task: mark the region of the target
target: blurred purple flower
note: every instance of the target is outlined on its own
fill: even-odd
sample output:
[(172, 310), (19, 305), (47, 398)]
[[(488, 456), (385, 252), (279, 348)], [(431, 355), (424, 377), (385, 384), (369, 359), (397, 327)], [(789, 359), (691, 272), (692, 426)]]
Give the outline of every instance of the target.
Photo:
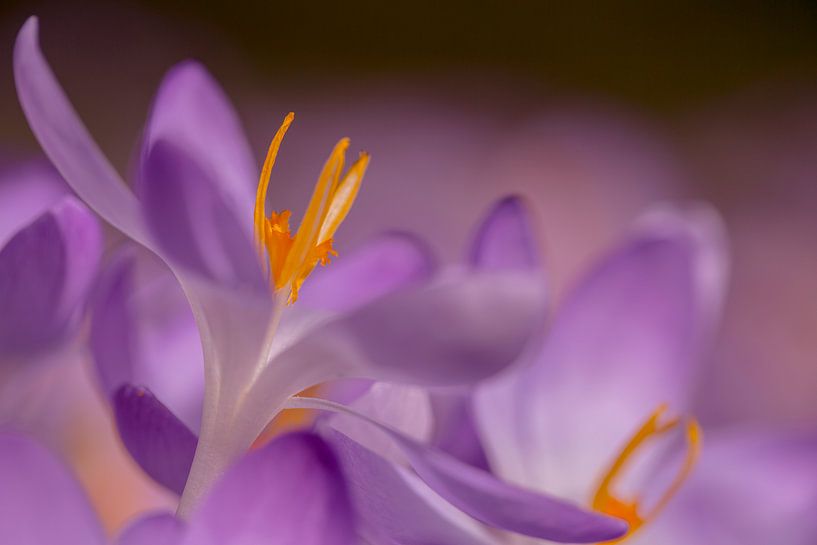
[(38, 163), (25, 163), (4, 168), (0, 174), (0, 306), (3, 310), (0, 321), (0, 420), (12, 418), (22, 410), (32, 377), (37, 374), (38, 363), (68, 358), (75, 347), (73, 343), (92, 283), (97, 275), (102, 246), (101, 233), (97, 221), (89, 211), (68, 193), (58, 175), (48, 166)]
[[(201, 66), (186, 62), (170, 72), (161, 86), (143, 140), (136, 196), (130, 191), (100, 151), (76, 115), (37, 47), (37, 19), (31, 18), (20, 31), (15, 50), (15, 74), (19, 97), (31, 126), (47, 154), (77, 193), (108, 222), (161, 257), (178, 279), (194, 314), (203, 348), (205, 391), (200, 437), (179, 510), (186, 514), (227, 466), (247, 448), (289, 397), (316, 383), (348, 376), (441, 385), (471, 383), (495, 373), (517, 359), (531, 336), (542, 307), (541, 286), (536, 275), (502, 271), (467, 271), (434, 278), (425, 249), (408, 236), (387, 236), (312, 279), (295, 307), (283, 309), (288, 293), (269, 293), (252, 241), (254, 163), (238, 121), (223, 92)], [(154, 397), (147, 413), (135, 412), (183, 439), (177, 446), (187, 453), (191, 443), (182, 423)], [(114, 362), (125, 370), (101, 372), (109, 390), (136, 369), (135, 357)], [(96, 339), (123, 346), (96, 349), (111, 353), (128, 346), (127, 327), (123, 336), (101, 335)], [(176, 452), (159, 460), (179, 461), (184, 458)], [(165, 478), (164, 483), (177, 489), (180, 481)], [(327, 165), (340, 171), (336, 154)], [(109, 324), (128, 317), (114, 312)]]
[[(351, 545), (355, 543), (355, 518), (350, 502), (347, 488), (334, 451), (316, 435), (302, 432), (282, 436), (265, 446), (242, 457), (218, 481), (186, 523), (168, 514), (147, 514), (128, 526), (114, 542), (118, 545), (224, 545), (254, 543), (297, 543), (305, 545)], [(27, 545), (100, 545), (106, 542), (101, 526), (81, 488), (61, 463), (47, 450), (23, 436), (1, 435), (0, 444), (0, 542)]]

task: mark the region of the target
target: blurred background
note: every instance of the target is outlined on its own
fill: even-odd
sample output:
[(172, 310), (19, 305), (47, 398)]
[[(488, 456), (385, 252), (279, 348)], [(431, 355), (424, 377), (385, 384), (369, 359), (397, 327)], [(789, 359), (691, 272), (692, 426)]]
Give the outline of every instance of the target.
[[(813, 427), (817, 424), (817, 6), (812, 2), (546, 2), (541, 0), (360, 3), (248, 1), (25, 2), (5, 0), (0, 7), (0, 157), (4, 162), (40, 154), (17, 103), (10, 69), (14, 35), (29, 14), (40, 15), (42, 47), (82, 117), (116, 166), (126, 173), (155, 90), (164, 72), (178, 61), (193, 57), (205, 63), (232, 97), (259, 157), (287, 111), (298, 113), (275, 170), (271, 192), (281, 208), (301, 209), (325, 156), (339, 136), (347, 136), (375, 157), (355, 212), (344, 225), (338, 245), (341, 251), (386, 228), (410, 229), (424, 235), (447, 260), (460, 256), (474, 221), (492, 200), (511, 191), (526, 195), (541, 215), (542, 238), (557, 300), (601, 251), (622, 236), (633, 219), (653, 203), (671, 200), (707, 200), (723, 214), (731, 237), (732, 283), (722, 328), (699, 392), (699, 412), (705, 426), (750, 425)], [(93, 383), (68, 370), (56, 370), (53, 380), (77, 399), (51, 425), (63, 430), (63, 441), (111, 530), (135, 510), (171, 502), (134, 469), (113, 480), (111, 467), (128, 468), (131, 463), (120, 451)]]

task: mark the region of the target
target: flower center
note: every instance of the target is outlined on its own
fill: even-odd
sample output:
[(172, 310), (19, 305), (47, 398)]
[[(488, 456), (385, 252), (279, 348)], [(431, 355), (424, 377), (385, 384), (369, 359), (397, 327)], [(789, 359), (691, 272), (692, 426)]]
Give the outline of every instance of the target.
[(292, 211), (271, 212), (267, 217), (265, 213), (265, 203), (271, 173), (283, 138), (294, 118), (294, 113), (289, 113), (271, 141), (258, 184), (254, 213), (254, 232), (259, 252), (272, 285), (276, 291), (289, 288), (289, 304), (296, 302), (300, 287), (317, 264), (326, 265), (336, 253), (332, 247), (334, 233), (345, 218), (356, 197), (370, 158), (367, 153), (361, 152), (357, 161), (341, 176), (349, 143), (349, 138), (342, 138), (334, 147), (320, 174), (309, 203), (297, 231), (293, 237), (288, 223)]
[(692, 418), (685, 420), (686, 455), (679, 471), (666, 489), (647, 511), (643, 509), (639, 498), (623, 499), (610, 490), (632, 457), (647, 441), (664, 435), (677, 428), (681, 423), (681, 418), (674, 418), (662, 423), (661, 421), (667, 407), (663, 405), (658, 408), (632, 437), (616, 458), (599, 484), (592, 501), (592, 508), (599, 512), (625, 520), (630, 526), (627, 535), (612, 543), (620, 543), (627, 539), (647, 523), (654, 519), (678, 491), (691, 472), (700, 455), (701, 445), (701, 430), (697, 422)]

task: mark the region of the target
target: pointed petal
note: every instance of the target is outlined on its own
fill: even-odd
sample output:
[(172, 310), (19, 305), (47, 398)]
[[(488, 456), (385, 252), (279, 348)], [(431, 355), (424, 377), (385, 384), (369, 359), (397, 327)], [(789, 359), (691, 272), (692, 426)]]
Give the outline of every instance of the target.
[(239, 460), (216, 484), (190, 522), (190, 531), (184, 543), (199, 545), (236, 545), (250, 543), (273, 543), (307, 545), (352, 545), (356, 543), (353, 514), (346, 485), (336, 457), (328, 445), (316, 435), (307, 433), (294, 433), (279, 438)]
[(27, 438), (14, 435), (0, 435), (0, 528), (0, 543), (42, 545), (49, 544), (74, 545), (104, 545), (105, 541), (102, 529), (82, 489), (64, 466), (48, 451)]
[(470, 266), (488, 269), (535, 269), (542, 266), (542, 260), (534, 233), (533, 220), (523, 199), (511, 195), (494, 204), (478, 227), (470, 248), (467, 262)]
[(42, 147), (65, 180), (88, 205), (108, 222), (135, 240), (150, 247), (150, 242), (140, 214), (138, 202), (115, 170), (104, 156), (77, 115), (42, 54), (38, 42), (38, 21), (36, 17), (30, 17), (18, 33), (14, 51), (14, 71), (18, 97), (29, 124)]
[(308, 408), (332, 411), (361, 419), (389, 436), (401, 450), (412, 467), (429, 486), (453, 505), (478, 520), (490, 526), (530, 536), (560, 542), (597, 542), (621, 537), (626, 531), (626, 524), (620, 520), (589, 512), (563, 501), (499, 481), (489, 473), (463, 463), (445, 454), (420, 444), (392, 428), (336, 403), (313, 398), (293, 398), (287, 402), (287, 407)]
[(114, 397), (114, 410), (117, 426), (123, 443), (133, 458), (152, 479), (175, 492), (181, 494), (188, 476), (197, 444), (197, 437), (177, 418), (148, 390), (130, 385), (123, 385)]
[(249, 144), (237, 115), (223, 90), (205, 67), (195, 61), (187, 61), (178, 64), (167, 73), (160, 86), (154, 101), (144, 138), (142, 152), (149, 155), (152, 146), (161, 141), (166, 141), (185, 151), (215, 185), (219, 194), (237, 217), (242, 226), (249, 234), (252, 222), (252, 212), (258, 170)]
[(153, 141), (142, 157), (140, 185), (139, 190), (147, 223), (153, 236), (163, 252), (176, 266), (227, 286), (248, 286), (259, 289), (265, 285), (262, 272), (251, 237), (251, 228), (243, 224), (252, 221), (252, 208), (246, 208), (242, 217), (240, 207), (234, 207), (219, 186), (218, 173), (193, 152), (182, 147), (180, 143), (167, 139)]
[(315, 270), (301, 289), (297, 305), (342, 312), (359, 307), (393, 291), (410, 286), (429, 279), (435, 270), (435, 260), (430, 250), (424, 242), (409, 234), (395, 232), (381, 235), (355, 251), (346, 253), (334, 260), (330, 266)]
[(170, 513), (159, 513), (142, 516), (122, 531), (116, 541), (116, 545), (176, 545), (181, 543), (185, 529), (184, 523)]
[(102, 247), (101, 232), (95, 218), (72, 196), (63, 199), (29, 225), (18, 232), (0, 251), (0, 307), (3, 311), (0, 321), (0, 353), (18, 357), (44, 350), (63, 340), (77, 320), (77, 315), (82, 309), (98, 268)]
[(664, 211), (648, 217), (633, 237), (594, 268), (589, 276), (570, 294), (557, 315), (536, 363), (515, 377), (506, 377), (485, 388), (476, 398), (481, 436), (485, 438), (493, 468), (517, 483), (528, 483), (566, 497), (583, 498), (591, 491), (599, 471), (606, 466), (620, 445), (659, 404), (668, 402), (671, 412), (683, 412), (689, 400), (689, 390), (701, 352), (724, 290), (723, 237), (719, 221), (707, 207), (684, 211)]
[(192, 430), (197, 433), (200, 424), (204, 389), (204, 368), (200, 337), (188, 302), (175, 278), (161, 263), (133, 246), (125, 249), (113, 258), (100, 279), (93, 309), (90, 333), (90, 344), (98, 376), (105, 392), (112, 398), (123, 384), (136, 384), (146, 387)]

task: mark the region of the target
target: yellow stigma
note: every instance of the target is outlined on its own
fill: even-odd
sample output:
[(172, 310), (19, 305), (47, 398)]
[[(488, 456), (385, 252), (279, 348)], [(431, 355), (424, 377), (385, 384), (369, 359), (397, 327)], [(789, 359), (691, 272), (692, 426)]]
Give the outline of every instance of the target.
[(686, 456), (678, 473), (664, 492), (647, 512), (643, 512), (638, 498), (627, 500), (620, 498), (610, 490), (630, 459), (648, 439), (658, 437), (671, 431), (681, 424), (681, 418), (675, 418), (662, 423), (661, 420), (667, 407), (662, 404), (632, 437), (614, 461), (601, 481), (592, 500), (593, 509), (602, 513), (622, 519), (629, 524), (628, 534), (612, 543), (619, 543), (627, 539), (647, 523), (654, 519), (676, 493), (690, 474), (699, 457), (701, 448), (701, 429), (695, 419), (690, 419), (685, 422), (685, 431), (687, 447)]
[(265, 213), (265, 203), (271, 173), (283, 138), (294, 118), (294, 114), (289, 112), (271, 142), (262, 169), (257, 190), (254, 214), (254, 233), (259, 253), (268, 271), (270, 280), (275, 290), (289, 289), (289, 304), (297, 300), (299, 288), (317, 264), (326, 265), (336, 253), (332, 247), (333, 236), (348, 213), (356, 197), (370, 159), (367, 153), (361, 152), (357, 160), (341, 178), (349, 142), (348, 138), (341, 139), (334, 147), (320, 174), (307, 208), (295, 236), (290, 231), (289, 222), (291, 211), (273, 212), (267, 217)]

